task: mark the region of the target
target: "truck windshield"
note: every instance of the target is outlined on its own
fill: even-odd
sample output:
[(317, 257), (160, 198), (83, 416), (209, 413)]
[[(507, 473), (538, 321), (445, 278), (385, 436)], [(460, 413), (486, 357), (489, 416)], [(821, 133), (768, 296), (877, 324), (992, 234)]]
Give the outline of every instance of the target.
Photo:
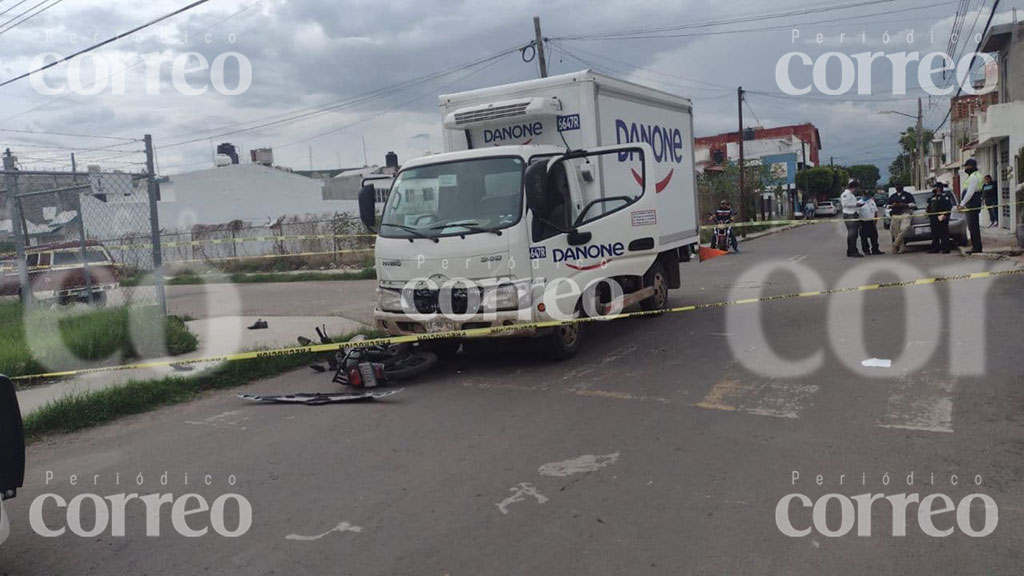
[(471, 234), (494, 231), (514, 225), (519, 221), (522, 210), (522, 182), (524, 163), (519, 157), (493, 157), (428, 165), (404, 170), (396, 178), (384, 209), (380, 235), (387, 237), (429, 237)]

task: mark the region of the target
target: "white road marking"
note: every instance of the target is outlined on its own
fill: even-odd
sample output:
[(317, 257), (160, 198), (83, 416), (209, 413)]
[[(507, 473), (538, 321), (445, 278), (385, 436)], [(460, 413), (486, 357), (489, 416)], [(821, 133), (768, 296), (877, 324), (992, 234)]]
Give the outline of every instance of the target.
[(798, 419), (807, 399), (819, 390), (818, 385), (803, 385), (788, 383), (771, 383), (761, 389), (762, 394), (751, 402), (741, 407), (742, 411), (752, 414), (779, 418)]
[(820, 390), (818, 385), (805, 385), (783, 382), (743, 382), (739, 378), (728, 376), (714, 386), (695, 406), (699, 408), (746, 413), (756, 415), (790, 419), (798, 418), (809, 398)]
[(538, 471), (542, 476), (564, 477), (580, 473), (586, 473), (593, 472), (616, 463), (621, 453), (617, 452), (612, 454), (602, 455), (584, 455), (564, 461), (545, 464), (539, 467)]
[(952, 393), (955, 382), (940, 374), (927, 371), (914, 375), (913, 380), (900, 381), (889, 397), (885, 416), (878, 425), (884, 428), (914, 430), (939, 433), (952, 433), (953, 411)]
[(546, 496), (542, 495), (532, 483), (523, 482), (509, 489), (513, 494), (501, 502), (496, 505), (503, 515), (508, 515), (508, 506), (514, 503), (525, 501), (527, 496), (531, 496), (535, 498), (538, 504), (544, 504), (549, 500)]
[(317, 541), (333, 533), (349, 532), (358, 533), (362, 531), (362, 527), (354, 526), (347, 522), (343, 522), (330, 530), (321, 534), (314, 536), (305, 536), (294, 534), (290, 534), (286, 536), (286, 540), (305, 542)]
[(891, 359), (870, 358), (862, 361), (861, 363), (863, 367), (886, 368), (892, 368), (892, 363)]
[[(207, 418), (201, 421), (192, 421), (186, 420), (184, 424), (199, 426), (210, 426), (215, 428), (230, 427), (238, 426), (249, 419), (247, 416), (242, 416), (243, 412), (239, 410), (230, 410)], [(241, 430), (247, 430), (246, 426), (242, 426)]]

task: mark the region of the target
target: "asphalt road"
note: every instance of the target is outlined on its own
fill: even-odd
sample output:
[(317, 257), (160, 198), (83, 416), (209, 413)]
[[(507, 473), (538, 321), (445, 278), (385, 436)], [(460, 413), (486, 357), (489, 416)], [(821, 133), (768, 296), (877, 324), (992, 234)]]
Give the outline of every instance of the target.
[(367, 324), (373, 324), (372, 306), (376, 300), (376, 280), (357, 280), (351, 281), (225, 284), (166, 286), (168, 312), (172, 314), (187, 315), (197, 319), (219, 316), (341, 316)]
[[(580, 356), (558, 365), (537, 360), (531, 345), (509, 346), (490, 356), (462, 357), (385, 402), (315, 407), (251, 405), (226, 392), (105, 427), (31, 446), (27, 487), (10, 505), (13, 536), (0, 550), (0, 573), (21, 574), (853, 574), (1000, 574), (1021, 572), (1024, 525), (1024, 379), (1020, 355), (1024, 321), (1024, 275), (734, 305), (592, 326)], [(750, 242), (741, 254), (683, 266), (684, 287), (671, 294), (674, 306), (1004, 268), (1011, 264), (921, 253), (848, 261), (839, 228), (829, 224), (802, 228)], [(180, 536), (169, 503), (155, 521), (160, 537), (146, 537), (146, 507), (128, 502), (125, 535), (39, 537), (29, 528), (29, 506), (41, 494), (109, 496), (122, 493), (203, 494), (209, 502), (227, 493), (239, 493), (252, 505), (252, 528), (239, 538)], [(328, 376), (302, 371), (248, 386), (246, 392), (331, 391)], [(851, 498), (863, 494), (947, 496), (964, 514), (943, 510), (943, 496), (929, 498), (930, 517), (917, 502), (897, 507), (881, 499), (859, 513)], [(811, 529), (805, 536), (786, 536), (775, 519), (778, 502), (788, 494), (802, 494), (822, 509), (819, 525), (798, 498), (787, 508), (794, 530)], [(66, 525), (65, 513), (50, 501), (41, 515), (51, 529)], [(187, 518), (194, 530), (210, 524), (209, 511)], [(93, 502), (84, 502), (84, 529), (94, 526)], [(862, 360), (891, 360), (891, 368), (864, 368)], [(237, 527), (238, 515), (229, 504), (225, 528)], [(811, 279), (801, 289), (786, 265)], [(926, 532), (951, 529), (945, 537)]]

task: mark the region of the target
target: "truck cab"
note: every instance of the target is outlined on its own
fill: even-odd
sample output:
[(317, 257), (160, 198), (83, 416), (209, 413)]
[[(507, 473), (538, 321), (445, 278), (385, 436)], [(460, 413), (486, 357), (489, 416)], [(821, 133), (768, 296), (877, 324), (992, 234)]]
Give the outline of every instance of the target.
[(374, 314), (377, 328), (388, 335), (448, 334), (448, 348), (457, 348), (459, 336), (530, 336), (550, 338), (548, 348), (557, 359), (574, 355), (580, 345), (581, 317), (612, 316), (635, 303), (652, 312), (668, 307), (668, 289), (680, 286), (679, 260), (688, 260), (690, 246), (699, 241), (693, 149), (691, 104), (688, 100), (582, 70), (577, 73), (440, 97), (446, 152), (407, 162), (395, 176), (378, 222), (374, 202), (381, 194), (370, 185), (360, 192), (360, 216), (366, 226), (378, 234), (375, 251), (379, 298)]
[[(679, 248), (659, 250), (656, 231), (657, 200), (654, 181), (646, 177), (645, 157), (652, 156), (649, 146), (633, 144), (569, 152), (554, 146), (509, 146), (445, 153), (408, 162), (397, 175), (380, 218), (375, 260), (379, 281), (379, 300), (373, 316), (378, 330), (391, 335), (446, 333), (488, 328), (497, 336), (549, 336), (552, 353), (559, 358), (574, 355), (580, 343), (580, 325), (575, 323), (538, 327), (536, 323), (551, 323), (616, 312), (636, 302), (651, 310), (667, 308), (668, 288), (679, 287)], [(593, 184), (601, 159), (632, 153), (643, 184), (620, 196), (602, 196)], [(376, 225), (373, 204), (375, 193), (369, 186), (361, 199), (361, 215), (368, 226)]]

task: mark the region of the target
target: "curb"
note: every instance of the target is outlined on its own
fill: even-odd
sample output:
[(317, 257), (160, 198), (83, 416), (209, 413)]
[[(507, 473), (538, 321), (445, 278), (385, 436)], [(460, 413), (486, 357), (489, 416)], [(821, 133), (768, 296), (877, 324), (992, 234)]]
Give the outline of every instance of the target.
[(799, 223), (770, 229), (743, 237), (739, 237), (736, 239), (740, 242), (745, 242), (768, 236), (793, 229), (807, 225), (806, 223)]

